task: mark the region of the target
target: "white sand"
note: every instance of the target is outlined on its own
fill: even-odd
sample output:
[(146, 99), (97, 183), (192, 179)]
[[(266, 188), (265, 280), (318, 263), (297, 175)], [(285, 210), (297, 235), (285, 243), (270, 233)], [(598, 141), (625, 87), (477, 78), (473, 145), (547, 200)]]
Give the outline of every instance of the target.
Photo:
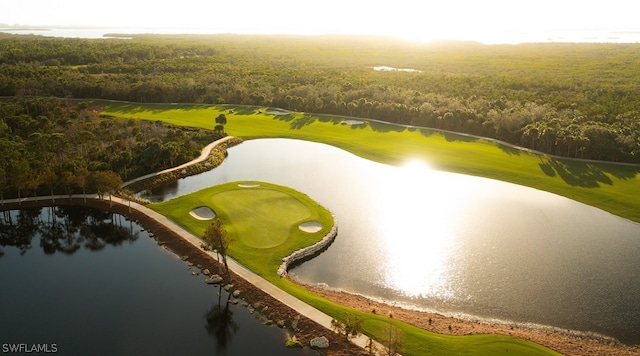
[(305, 232), (310, 233), (314, 233), (319, 231), (322, 229), (322, 225), (319, 222), (315, 221), (309, 221), (303, 223), (299, 225), (299, 229)]
[(189, 212), (190, 215), (196, 219), (201, 220), (210, 220), (216, 217), (216, 216), (215, 212), (208, 207), (204, 206), (203, 206), (196, 208)]
[(242, 183), (237, 185), (240, 187), (245, 188), (253, 188), (261, 186), (259, 184), (249, 183)]

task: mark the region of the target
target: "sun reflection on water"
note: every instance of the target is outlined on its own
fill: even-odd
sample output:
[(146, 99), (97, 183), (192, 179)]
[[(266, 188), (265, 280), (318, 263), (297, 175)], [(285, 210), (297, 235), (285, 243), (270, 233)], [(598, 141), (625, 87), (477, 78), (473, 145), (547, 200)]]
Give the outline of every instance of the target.
[(385, 286), (396, 290), (409, 297), (431, 297), (447, 299), (453, 295), (450, 278), (451, 261), (454, 256), (453, 209), (456, 199), (452, 199), (443, 176), (434, 171), (423, 161), (411, 160), (401, 167), (390, 169), (381, 181), (394, 187), (391, 192), (378, 195), (377, 204), (380, 214), (382, 232), (381, 237), (382, 251), (384, 255), (383, 272)]

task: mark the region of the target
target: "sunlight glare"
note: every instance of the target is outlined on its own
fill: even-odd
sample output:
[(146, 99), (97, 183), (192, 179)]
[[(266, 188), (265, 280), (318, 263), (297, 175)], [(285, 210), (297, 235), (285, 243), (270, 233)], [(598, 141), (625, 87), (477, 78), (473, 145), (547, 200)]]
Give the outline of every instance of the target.
[(427, 296), (446, 298), (451, 295), (450, 284), (447, 278), (454, 249), (452, 207), (449, 190), (443, 187), (443, 176), (430, 168), (428, 164), (422, 160), (412, 159), (400, 167), (394, 167), (384, 177), (380, 177), (384, 183), (393, 186), (393, 193), (381, 194), (377, 198), (377, 203), (380, 213), (384, 259), (384, 282), (388, 288), (397, 290), (410, 297)]

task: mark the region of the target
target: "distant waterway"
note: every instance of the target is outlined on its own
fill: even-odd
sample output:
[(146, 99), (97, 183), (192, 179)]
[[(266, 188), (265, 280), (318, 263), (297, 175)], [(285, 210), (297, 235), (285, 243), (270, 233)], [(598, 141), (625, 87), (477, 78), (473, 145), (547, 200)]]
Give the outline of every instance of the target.
[(595, 208), (550, 193), (499, 181), (431, 170), (426, 162), (408, 160), (404, 166), (396, 167), (369, 161), (329, 145), (289, 139), (264, 139), (248, 141), (229, 150), (229, 156), (221, 166), (212, 171), (185, 179), (145, 197), (155, 200), (163, 200), (225, 182), (240, 180), (260, 180), (288, 186), (306, 193), (332, 211), (338, 218), (339, 232), (336, 241), (325, 253), (291, 270), (290, 275), (300, 282), (349, 291), (385, 301), (457, 316), (497, 320), (508, 323), (541, 325), (609, 336), (627, 343), (640, 344), (640, 284), (636, 281), (640, 272), (640, 225)]

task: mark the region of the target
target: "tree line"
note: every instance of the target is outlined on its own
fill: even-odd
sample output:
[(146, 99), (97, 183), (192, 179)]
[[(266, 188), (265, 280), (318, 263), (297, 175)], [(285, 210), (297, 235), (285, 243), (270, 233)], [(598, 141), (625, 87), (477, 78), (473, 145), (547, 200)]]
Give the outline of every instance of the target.
[[(556, 155), (581, 158), (640, 163), (640, 71), (640, 44), (563, 44), (483, 45), (475, 43), (419, 44), (376, 38), (328, 36), (243, 36), (239, 35), (183, 36), (135, 35), (132, 40), (112, 39), (69, 39), (32, 36), (0, 35), (0, 96), (53, 96), (63, 98), (95, 98), (124, 100), (136, 102), (234, 104), (280, 107), (290, 110), (360, 117), (410, 125), (431, 127), (490, 137)], [(373, 70), (380, 64), (412, 71)]]
[(0, 101), (0, 158), (0, 198), (63, 194), (94, 192), (101, 194), (114, 190), (125, 180), (185, 163), (198, 156), (203, 146), (221, 137), (225, 134), (211, 130), (175, 127), (159, 122), (148, 122), (140, 120), (123, 120), (98, 115), (99, 108), (90, 107), (86, 104), (64, 99), (37, 97), (16, 97)]

